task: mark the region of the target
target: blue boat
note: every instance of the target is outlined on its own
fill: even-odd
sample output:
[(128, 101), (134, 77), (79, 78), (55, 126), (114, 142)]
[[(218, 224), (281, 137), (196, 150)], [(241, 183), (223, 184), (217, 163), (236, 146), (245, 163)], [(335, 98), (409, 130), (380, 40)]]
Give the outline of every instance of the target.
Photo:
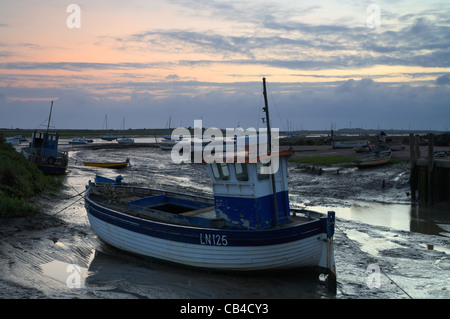
[(57, 175), (65, 174), (68, 164), (68, 153), (58, 151), (58, 146), (59, 136), (57, 132), (53, 133), (49, 131), (49, 128), (53, 104), (52, 100), (47, 130), (44, 132), (35, 130), (32, 135), (32, 139), (28, 147), (21, 151), (22, 153), (29, 161), (46, 174)]
[[(95, 233), (105, 242), (117, 248), (133, 253), (183, 265), (201, 268), (229, 271), (247, 271), (285, 269), (313, 267), (326, 274), (335, 290), (336, 274), (333, 245), (334, 225), (335, 212), (330, 212), (326, 215), (313, 211), (292, 209), (289, 204), (287, 171), (289, 158), (294, 152), (286, 151), (259, 157), (255, 160), (247, 152), (244, 158), (232, 157), (223, 162), (204, 158), (210, 177), (214, 196), (211, 198), (156, 189), (124, 185), (121, 176), (114, 180), (96, 176), (96, 181), (89, 181), (85, 195), (85, 206), (90, 224)], [(280, 167), (275, 173), (265, 174), (266, 163), (277, 158)]]

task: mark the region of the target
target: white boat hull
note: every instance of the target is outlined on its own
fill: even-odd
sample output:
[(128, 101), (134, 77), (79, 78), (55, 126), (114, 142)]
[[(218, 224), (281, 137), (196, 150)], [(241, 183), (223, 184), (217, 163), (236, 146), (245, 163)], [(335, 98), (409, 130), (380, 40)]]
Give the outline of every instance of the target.
[(280, 244), (257, 246), (228, 246), (218, 240), (217, 245), (183, 243), (154, 237), (128, 230), (106, 222), (94, 216), (88, 212), (88, 216), (91, 226), (96, 234), (105, 242), (117, 248), (133, 253), (175, 263), (196, 267), (223, 270), (240, 270), (244, 271), (255, 270), (278, 269), (309, 267), (318, 267), (327, 268), (327, 253), (326, 234), (321, 234), (286, 243)]

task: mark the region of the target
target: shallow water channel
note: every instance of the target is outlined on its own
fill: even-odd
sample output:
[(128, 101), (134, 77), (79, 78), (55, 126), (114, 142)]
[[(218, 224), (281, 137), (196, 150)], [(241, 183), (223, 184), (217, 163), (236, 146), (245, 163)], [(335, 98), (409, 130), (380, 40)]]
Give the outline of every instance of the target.
[[(65, 185), (59, 194), (49, 195), (41, 202), (45, 212), (32, 217), (0, 221), (0, 297), (5, 298), (222, 298), (248, 299), (257, 298), (362, 298), (367, 299), (394, 298), (450, 298), (450, 212), (420, 208), (409, 204), (407, 181), (408, 177), (406, 165), (396, 164), (377, 169), (360, 171), (353, 168), (342, 169), (326, 167), (319, 174), (306, 167), (289, 164), (290, 200), (293, 207), (305, 207), (322, 212), (334, 210), (336, 214), (335, 252), (338, 282), (337, 295), (330, 295), (322, 281), (312, 274), (299, 271), (270, 272), (246, 274), (224, 273), (186, 268), (128, 254), (103, 243), (93, 232), (89, 225), (84, 207), (84, 201), (78, 194), (83, 192), (89, 179), (93, 180), (96, 174), (112, 178), (120, 174), (128, 182), (151, 187), (211, 196), (209, 177), (205, 167), (200, 164), (174, 164), (170, 158), (170, 152), (154, 148), (103, 149), (93, 150), (66, 145), (70, 158), (69, 169), (64, 179)], [(83, 161), (121, 161), (130, 158), (131, 166), (121, 170), (112, 170), (83, 166)]]

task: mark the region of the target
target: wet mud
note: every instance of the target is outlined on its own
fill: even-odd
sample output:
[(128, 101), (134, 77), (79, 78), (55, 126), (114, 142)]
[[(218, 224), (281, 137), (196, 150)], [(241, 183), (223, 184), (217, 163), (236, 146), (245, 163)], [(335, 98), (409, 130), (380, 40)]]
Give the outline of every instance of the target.
[[(250, 274), (223, 273), (192, 269), (132, 255), (116, 249), (102, 242), (90, 228), (81, 195), (87, 182), (98, 174), (113, 178), (120, 173), (128, 181), (140, 185), (211, 196), (210, 182), (206, 168), (199, 164), (172, 164), (169, 152), (154, 148), (86, 150), (81, 147), (68, 147), (70, 158), (69, 168), (64, 180), (64, 186), (58, 194), (49, 194), (39, 201), (44, 211), (30, 217), (0, 220), (0, 298), (77, 298), (90, 299), (119, 298), (123, 299), (160, 298), (232, 298), (236, 299), (273, 298), (287, 299), (310, 298), (367, 299), (450, 298), (450, 214), (446, 211), (419, 208), (410, 204), (408, 180), (409, 176), (407, 163), (401, 163), (363, 170), (338, 166), (329, 167), (312, 167), (291, 163), (289, 169), (291, 206), (306, 207), (323, 212), (336, 210), (335, 254), (337, 270), (337, 295), (328, 293), (325, 285), (314, 273), (298, 271), (254, 273)], [(83, 166), (83, 160), (123, 160), (129, 157), (132, 166), (122, 170), (110, 170)]]

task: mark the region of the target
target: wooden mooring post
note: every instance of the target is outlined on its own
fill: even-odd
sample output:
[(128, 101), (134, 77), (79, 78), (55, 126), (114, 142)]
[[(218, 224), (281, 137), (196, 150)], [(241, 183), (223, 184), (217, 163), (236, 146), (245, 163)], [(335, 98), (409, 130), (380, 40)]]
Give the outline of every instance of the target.
[(411, 134), (409, 135), (410, 141), (410, 179), (411, 201), (417, 201), (421, 204), (432, 206), (438, 203), (450, 201), (450, 160), (446, 159), (435, 158), (434, 153), (434, 136), (431, 132), (428, 136), (428, 151), (427, 158), (421, 158), (420, 155), (419, 142), (420, 136)]
[(433, 194), (434, 190), (433, 185), (434, 165), (434, 153), (433, 148), (434, 140), (433, 135), (431, 132), (428, 136), (428, 174), (427, 178), (428, 188), (428, 197), (427, 201), (428, 205), (432, 206), (433, 204)]
[(418, 188), (417, 163), (417, 159), (415, 149), (415, 138), (414, 134), (410, 133), (409, 135), (410, 155), (410, 183), (411, 199), (412, 201), (416, 201), (416, 193)]

